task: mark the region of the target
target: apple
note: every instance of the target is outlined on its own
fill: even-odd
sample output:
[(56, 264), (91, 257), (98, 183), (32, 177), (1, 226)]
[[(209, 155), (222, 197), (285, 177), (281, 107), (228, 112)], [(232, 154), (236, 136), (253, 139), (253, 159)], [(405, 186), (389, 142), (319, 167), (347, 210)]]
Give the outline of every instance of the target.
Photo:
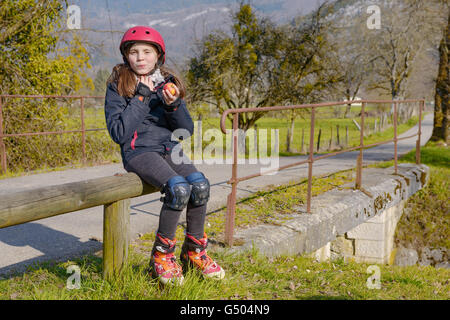
[(177, 94), (176, 93), (176, 88), (174, 84), (169, 82), (170, 83), (165, 84), (163, 89), (166, 90), (167, 90), (173, 95)]

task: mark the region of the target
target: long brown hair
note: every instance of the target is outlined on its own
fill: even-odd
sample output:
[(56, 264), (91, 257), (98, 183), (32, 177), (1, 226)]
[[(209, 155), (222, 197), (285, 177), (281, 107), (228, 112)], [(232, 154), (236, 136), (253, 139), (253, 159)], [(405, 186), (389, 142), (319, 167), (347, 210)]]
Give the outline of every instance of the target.
[[(136, 76), (134, 72), (129, 65), (130, 64), (122, 63), (113, 67), (112, 72), (107, 81), (107, 84), (114, 82), (117, 86), (118, 92), (121, 96), (126, 97), (133, 97), (135, 93), (136, 85)], [(160, 66), (159, 68), (163, 77), (166, 78), (170, 75), (174, 76), (174, 81), (180, 92), (180, 97), (184, 98), (186, 94), (186, 89), (184, 84), (180, 77), (172, 70), (164, 66)], [(128, 55), (129, 50), (131, 46), (125, 47), (125, 54)]]

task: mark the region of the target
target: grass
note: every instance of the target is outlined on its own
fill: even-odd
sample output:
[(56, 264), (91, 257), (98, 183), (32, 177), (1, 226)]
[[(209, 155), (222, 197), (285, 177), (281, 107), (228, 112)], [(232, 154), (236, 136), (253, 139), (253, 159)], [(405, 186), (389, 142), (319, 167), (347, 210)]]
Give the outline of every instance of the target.
[[(405, 247), (419, 249), (426, 246), (433, 248), (450, 248), (450, 223), (449, 218), (450, 210), (448, 196), (450, 193), (449, 180), (450, 182), (450, 147), (441, 145), (443, 143), (428, 142), (427, 145), (421, 148), (421, 162), (430, 167), (430, 179), (428, 185), (409, 198), (404, 210), (404, 213), (397, 226), (395, 240), (396, 244)], [(415, 149), (399, 159), (399, 162), (415, 162)], [(394, 161), (389, 161), (378, 166), (385, 167), (392, 166)]]
[[(328, 148), (330, 139), (332, 134), (333, 144), (334, 148), (339, 148), (336, 144), (337, 140), (336, 135), (336, 126), (340, 127), (340, 141), (342, 146), (345, 141), (345, 128), (348, 127), (349, 134), (348, 146), (350, 147), (359, 145), (360, 134), (351, 118), (341, 118), (334, 114), (332, 108), (323, 108), (317, 112), (315, 136), (315, 151), (317, 144), (319, 130), (322, 130), (321, 137), (321, 143), (322, 147)], [(290, 153), (286, 152), (287, 120), (285, 119), (273, 118), (268, 115), (256, 121), (258, 129), (279, 129), (280, 155), (295, 155), (300, 154), (302, 133), (302, 128), (304, 132), (305, 151), (309, 142), (310, 122), (309, 115), (304, 120), (299, 116), (295, 121), (292, 147), (297, 152)], [(390, 139), (393, 137), (393, 127), (391, 125), (381, 132), (374, 132), (373, 128), (377, 117), (370, 116), (365, 119), (365, 124), (366, 128), (369, 132), (365, 139), (365, 143), (368, 144)], [(86, 108), (85, 113), (85, 122), (86, 128), (106, 128), (106, 126), (103, 109)], [(66, 126), (66, 130), (72, 130), (81, 128), (80, 113), (71, 111), (74, 113), (67, 119)], [(209, 129), (220, 129), (220, 118), (213, 118), (207, 117), (201, 121), (203, 133)], [(398, 129), (399, 134), (403, 133), (415, 125), (418, 121), (418, 117), (413, 117), (405, 123), (399, 124)], [(352, 107), (351, 113), (356, 115), (360, 111), (360, 107)], [(270, 145), (271, 139), (269, 131), (268, 136), (268, 153), (271, 150)], [(209, 141), (203, 141), (203, 148), (212, 142)], [(227, 120), (227, 128), (231, 129), (231, 122)], [(355, 119), (359, 122), (359, 118), (355, 116)], [(195, 130), (192, 139), (193, 142), (195, 135)], [(225, 136), (223, 141), (225, 146)]]
[[(272, 258), (261, 255), (255, 250), (243, 253), (233, 253), (212, 242), (209, 249), (209, 254), (227, 270), (225, 280), (218, 282), (202, 278), (197, 272), (189, 271), (185, 276), (185, 283), (182, 288), (174, 287), (161, 288), (148, 274), (148, 262), (154, 239), (154, 234), (146, 234), (133, 242), (129, 251), (129, 259), (120, 276), (111, 281), (103, 281), (102, 276), (102, 259), (97, 255), (90, 255), (64, 262), (51, 262), (39, 264), (29, 268), (25, 273), (16, 275), (0, 280), (0, 299), (69, 299), (92, 300), (114, 299), (121, 300), (139, 300), (143, 299), (160, 300), (201, 300), (205, 299), (220, 300), (268, 299), (277, 300), (324, 299), (362, 299), (406, 299), (410, 300), (427, 299), (449, 300), (449, 288), (450, 269), (436, 269), (430, 266), (417, 266), (403, 267), (379, 265), (381, 289), (370, 289), (367, 285), (368, 278), (373, 274), (368, 270), (369, 264), (361, 264), (341, 259), (327, 262), (317, 262), (308, 255), (296, 256), (283, 256)], [(276, 223), (285, 218), (289, 218), (290, 209), (304, 202), (305, 183), (295, 183), (270, 190), (261, 191), (255, 196), (238, 203), (237, 226), (242, 227), (256, 223)], [(332, 175), (323, 179), (314, 181), (314, 195), (353, 180), (352, 170)], [(69, 290), (66, 286), (69, 276), (66, 271), (69, 266), (74, 264), (80, 267), (81, 273), (81, 288)], [(207, 217), (207, 230), (212, 234), (220, 232), (223, 225), (223, 214), (219, 212)], [(177, 239), (183, 239), (183, 229), (180, 225), (177, 230)], [(176, 255), (180, 253), (180, 246), (177, 246)], [(428, 152), (424, 149), (424, 159)]]
[[(338, 150), (345, 147), (352, 147), (360, 145), (360, 132), (351, 119), (333, 118), (320, 118), (316, 120), (314, 138), (314, 151), (317, 152), (317, 144), (319, 135), (319, 131), (321, 131), (320, 147), (319, 152)], [(293, 138), (291, 146), (292, 152), (287, 152), (287, 144), (286, 140), (288, 123), (285, 119), (281, 119), (265, 117), (258, 120), (257, 125), (258, 132), (256, 134), (259, 136), (261, 129), (267, 129), (267, 154), (262, 156), (267, 156), (271, 154), (272, 150), (271, 128), (279, 130), (279, 152), (280, 156), (291, 156), (305, 154), (309, 150), (310, 124), (310, 118), (302, 119), (300, 118), (295, 121)], [(392, 139), (394, 135), (394, 130), (392, 125), (385, 128), (380, 132), (375, 132), (373, 129), (376, 118), (372, 117), (365, 119), (365, 128), (367, 134), (364, 139), (365, 145)], [(220, 128), (220, 119), (216, 118), (210, 118), (201, 122), (203, 133), (209, 129), (216, 128)], [(418, 121), (418, 117), (413, 117), (406, 122), (398, 125), (398, 134), (403, 133), (415, 125)], [(203, 149), (209, 145), (213, 145), (214, 141), (203, 141)], [(246, 152), (245, 157), (248, 158), (248, 146), (250, 142), (247, 137), (246, 146)], [(339, 126), (339, 144), (337, 144), (337, 126)], [(348, 127), (348, 141), (346, 141), (346, 127)], [(223, 146), (226, 146), (226, 140), (223, 136)], [(227, 127), (229, 130), (231, 126), (228, 120)], [(193, 142), (191, 142), (192, 153), (194, 151), (193, 146)], [(304, 142), (302, 151), (302, 136)], [(182, 149), (187, 150), (187, 145)], [(196, 132), (194, 130), (193, 141)], [(330, 145), (330, 138), (332, 141)]]
[[(44, 264), (21, 275), (0, 281), (0, 299), (69, 299), (92, 300), (114, 299), (121, 300), (162, 299), (193, 300), (214, 299), (212, 300), (277, 299), (290, 300), (309, 299), (448, 299), (449, 271), (430, 267), (396, 267), (379, 265), (381, 289), (368, 289), (367, 280), (371, 274), (368, 270), (368, 264), (359, 264), (340, 260), (319, 263), (310, 258), (302, 256), (282, 256), (275, 258), (268, 258), (259, 254), (256, 250), (238, 254), (231, 254), (224, 250), (210, 250), (211, 256), (221, 263), (227, 273), (225, 279), (219, 282), (201, 278), (198, 273), (190, 271), (185, 275), (185, 284), (181, 287), (171, 287), (161, 288), (148, 274), (147, 266), (148, 260), (147, 255), (132, 250), (127, 264), (121, 275), (112, 281), (103, 281), (101, 274), (101, 259), (95, 256), (89, 256), (63, 263)], [(81, 269), (80, 289), (66, 289), (67, 280), (69, 276), (66, 272), (68, 265), (77, 264)]]
[[(342, 259), (326, 262), (317, 262), (307, 255), (270, 258), (261, 255), (255, 250), (243, 253), (233, 253), (217, 245), (211, 244), (209, 254), (220, 263), (227, 272), (225, 279), (220, 282), (202, 279), (197, 272), (186, 273), (185, 284), (182, 288), (172, 287), (161, 288), (148, 274), (148, 261), (154, 238), (154, 234), (147, 234), (134, 241), (130, 248), (128, 262), (120, 276), (112, 281), (103, 281), (102, 276), (102, 259), (97, 255), (90, 255), (64, 262), (48, 262), (32, 266), (24, 273), (0, 279), (0, 299), (78, 299), (82, 300), (105, 299), (131, 300), (150, 299), (178, 300), (227, 299), (233, 300), (254, 299), (280, 299), (287, 300), (310, 299), (439, 299), (448, 300), (450, 271), (446, 269), (436, 269), (430, 266), (415, 266), (403, 267), (379, 265), (381, 289), (368, 289), (367, 280), (372, 274), (368, 271), (369, 264), (346, 262)], [(404, 215), (398, 227), (397, 240), (404, 241), (418, 239), (424, 243), (433, 243), (448, 247), (448, 188), (450, 155), (448, 149), (430, 142), (422, 151), (422, 162), (430, 166), (431, 177), (429, 185), (411, 198), (407, 206), (412, 205), (411, 214)], [(293, 183), (285, 186), (272, 187), (238, 203), (236, 225), (241, 228), (256, 223), (267, 223), (276, 224), (288, 218), (292, 209), (304, 203), (306, 183)], [(317, 194), (351, 181), (353, 177), (352, 171), (346, 171), (313, 182), (313, 195)], [(224, 210), (208, 215), (206, 229), (210, 236), (220, 240), (224, 223)], [(69, 290), (66, 286), (70, 275), (65, 271), (72, 264), (79, 266), (81, 273), (81, 288)], [(399, 162), (414, 162), (414, 151), (402, 157)], [(177, 229), (177, 238), (182, 239), (182, 226)], [(392, 161), (379, 165), (385, 167), (392, 166)], [(181, 250), (179, 245), (176, 254)]]
[[(307, 178), (300, 182), (293, 182), (289, 184), (276, 187), (272, 185), (267, 186), (265, 189), (257, 192), (251, 197), (240, 200), (236, 205), (235, 228), (241, 228), (258, 224), (269, 224), (278, 225), (284, 221), (292, 219), (291, 214), (300, 206), (306, 204), (307, 184)], [(327, 176), (315, 177), (312, 182), (312, 195), (316, 196), (327, 191), (355, 180), (352, 169)], [(226, 208), (224, 208), (208, 215), (205, 228), (205, 232), (211, 236), (215, 237), (217, 241), (224, 242), (223, 238), (225, 222)], [(240, 243), (237, 238), (235, 244)]]

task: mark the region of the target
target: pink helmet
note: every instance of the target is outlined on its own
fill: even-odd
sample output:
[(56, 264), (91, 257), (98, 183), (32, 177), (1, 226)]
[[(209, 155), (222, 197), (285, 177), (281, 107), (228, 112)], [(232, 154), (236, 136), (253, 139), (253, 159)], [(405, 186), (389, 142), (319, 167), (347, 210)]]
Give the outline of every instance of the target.
[(158, 31), (152, 28), (145, 26), (136, 26), (127, 30), (124, 34), (121, 41), (120, 45), (120, 49), (125, 61), (126, 59), (124, 49), (126, 42), (138, 42), (136, 41), (144, 42), (148, 42), (157, 46), (161, 54), (160, 59), (159, 57), (158, 64), (160, 65), (164, 64), (165, 60), (165, 46), (164, 41), (162, 37)]

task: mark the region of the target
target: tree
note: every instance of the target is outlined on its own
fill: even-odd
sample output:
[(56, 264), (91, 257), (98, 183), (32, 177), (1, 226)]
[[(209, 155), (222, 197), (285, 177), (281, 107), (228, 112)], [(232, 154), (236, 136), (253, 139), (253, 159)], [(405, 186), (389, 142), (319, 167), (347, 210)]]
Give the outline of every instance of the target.
[(90, 68), (87, 50), (81, 45), (80, 38), (74, 33), (68, 33), (62, 32), (65, 26), (63, 23), (65, 14), (64, 6), (68, 4), (64, 1), (58, 0), (7, 0), (0, 3), (0, 93), (41, 94), (68, 94), (77, 90), (83, 85), (82, 81), (88, 81), (82, 69)]
[(449, 96), (449, 86), (450, 86), (449, 69), (450, 36), (450, 9), (447, 4), (448, 17), (446, 29), (444, 28), (443, 36), (439, 48), (439, 64), (438, 75), (436, 81), (435, 106), (434, 107), (434, 122), (432, 135), (431, 139), (435, 141), (440, 140), (444, 140), (448, 145), (449, 141), (449, 125), (450, 119)]
[[(313, 12), (308, 19), (302, 19), (297, 22), (295, 26), (285, 26), (279, 38), (280, 47), (279, 52), (281, 58), (274, 61), (279, 63), (269, 74), (272, 83), (276, 83), (278, 89), (274, 96), (274, 101), (283, 105), (312, 103), (319, 96), (321, 92), (333, 85), (338, 80), (335, 73), (331, 72), (328, 66), (330, 63), (328, 53), (331, 49), (327, 37), (329, 30), (329, 22), (326, 21), (323, 11), (326, 7), (328, 3), (324, 3)], [(287, 151), (292, 153), (291, 146), (294, 130), (295, 121), (298, 116), (308, 112), (304, 109), (293, 109), (282, 112), (288, 116), (288, 130), (286, 139)]]
[[(429, 33), (429, 24), (426, 19), (425, 14), (426, 3), (422, 1), (416, 1), (409, 3), (405, 1), (398, 2), (385, 2), (382, 8), (381, 24), (379, 29), (373, 29), (365, 28), (364, 34), (369, 41), (368, 46), (371, 54), (370, 61), (373, 61), (373, 74), (368, 89), (371, 90), (377, 89), (386, 94), (393, 100), (404, 98), (408, 91), (408, 83), (411, 79), (411, 75), (419, 62), (418, 58), (430, 41), (422, 35)], [(412, 115), (414, 109), (405, 104), (398, 104), (399, 121), (404, 121)], [(394, 104), (391, 105), (391, 113), (393, 112)]]
[[(367, 16), (363, 14), (360, 18), (346, 19), (338, 19), (334, 17), (333, 24), (329, 27), (328, 40), (330, 49), (327, 53), (328, 59), (328, 66), (336, 75), (337, 81), (330, 92), (338, 101), (344, 99), (348, 101), (353, 101), (367, 82), (368, 75), (373, 72), (372, 67), (371, 55), (368, 44), (368, 40), (365, 34)], [(348, 104), (342, 116), (345, 118), (350, 116), (351, 104)], [(334, 14), (335, 10), (328, 10), (328, 15)]]
[[(81, 43), (80, 37), (75, 32), (65, 32), (65, 10), (66, 2), (58, 0), (4, 0), (0, 4), (0, 94), (40, 94), (66, 95), (75, 92), (84, 85), (92, 85), (83, 70), (90, 68), (88, 51)], [(9, 98), (3, 101), (4, 133), (9, 133), (63, 130), (63, 118), (67, 115), (59, 103), (53, 99), (36, 100), (30, 99), (21, 100)], [(49, 137), (38, 138), (12, 138), (4, 139), (8, 150), (9, 168), (20, 165), (29, 170), (38, 167), (48, 159), (66, 156), (61, 152), (52, 155), (50, 149), (59, 145)]]
[[(249, 4), (241, 3), (238, 11), (233, 14), (232, 18), (233, 22), (231, 36), (218, 32), (207, 35), (198, 45), (196, 57), (191, 58), (187, 75), (187, 83), (191, 94), (189, 98), (191, 102), (204, 102), (215, 105), (221, 113), (226, 109), (232, 109), (267, 106), (272, 104), (275, 100), (277, 86), (268, 75), (276, 65), (273, 61), (277, 58), (279, 47), (278, 40), (279, 30), (267, 19), (258, 19)], [(257, 120), (263, 116), (263, 112), (239, 114), (239, 128), (245, 130), (253, 126)]]
[[(201, 101), (216, 105), (220, 112), (229, 109), (245, 108), (304, 103), (310, 102), (316, 91), (321, 90), (334, 81), (326, 69), (325, 43), (326, 25), (321, 13), (323, 5), (306, 21), (292, 25), (277, 27), (268, 19), (257, 19), (250, 5), (241, 3), (239, 10), (233, 14), (232, 36), (217, 32), (207, 35), (199, 44), (197, 56), (191, 59), (189, 71), (187, 75), (191, 101)], [(238, 126), (245, 131), (256, 123), (265, 113), (261, 112), (239, 114)], [(291, 151), (291, 144), (296, 116), (300, 114), (301, 110), (291, 110), (283, 113), (289, 117), (287, 144), (288, 151)]]
[(109, 71), (105, 69), (99, 69), (96, 73), (93, 83), (94, 83), (95, 91), (94, 90), (95, 95), (104, 95), (106, 91), (106, 82), (110, 75)]
[(404, 95), (406, 82), (410, 75), (413, 64), (418, 51), (421, 50), (425, 42), (420, 35), (420, 9), (420, 2), (415, 6), (400, 6), (396, 3), (389, 3), (384, 9), (382, 17), (382, 21), (380, 30), (367, 30), (366, 34), (370, 40), (371, 45), (370, 49), (373, 54), (375, 75), (369, 89), (380, 89), (390, 95), (393, 101)]
[[(429, 51), (434, 52), (434, 45), (433, 40), (435, 34), (442, 34), (438, 46), (438, 56), (439, 64), (438, 64), (434, 95), (434, 117), (433, 130), (431, 140), (435, 141), (442, 140), (449, 144), (448, 128), (450, 119), (449, 108), (449, 86), (450, 82), (449, 75), (449, 67), (448, 60), (450, 44), (450, 7), (447, 0), (435, 0), (431, 1), (427, 1), (427, 6), (422, 7), (422, 12), (425, 17), (421, 20), (428, 21), (427, 28), (421, 28), (421, 34), (425, 34), (428, 41), (432, 46)], [(405, 2), (411, 7), (419, 7), (423, 1), (419, 0), (406, 0)]]

